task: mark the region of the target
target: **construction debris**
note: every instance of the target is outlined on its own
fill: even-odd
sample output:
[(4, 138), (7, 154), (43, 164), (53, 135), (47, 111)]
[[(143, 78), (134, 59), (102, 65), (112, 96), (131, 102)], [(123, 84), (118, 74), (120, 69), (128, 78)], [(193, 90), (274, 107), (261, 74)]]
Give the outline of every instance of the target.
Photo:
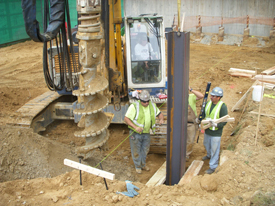
[[(269, 114), (260, 113), (261, 116), (265, 116), (275, 118), (275, 115)], [(259, 115), (259, 112), (250, 111), (250, 112), (248, 113), (253, 114)]]
[(262, 82), (271, 83), (271, 84), (275, 84), (275, 75), (257, 75), (252, 79), (258, 80)]
[(251, 78), (254, 76), (251, 74), (242, 73), (236, 72), (232, 72), (234, 73), (229, 73), (230, 76), (240, 77)]
[(256, 71), (242, 69), (232, 68), (231, 69), (230, 67), (229, 72), (233, 73), (236, 72), (249, 74), (256, 75)]
[(273, 67), (272, 67), (262, 72), (261, 73), (261, 74), (266, 75), (270, 75), (275, 74), (275, 66)]
[(242, 102), (247, 96), (249, 92), (249, 91), (253, 89), (253, 86), (257, 85), (258, 83), (259, 85), (259, 81), (258, 80), (253, 83), (253, 84), (241, 98), (236, 104), (232, 107), (231, 112), (235, 112), (233, 111), (238, 110), (239, 105), (242, 103)]
[(237, 76), (251, 78), (255, 75), (256, 75), (256, 71), (241, 69), (234, 68), (230, 68), (228, 72), (229, 72), (229, 75), (233, 76)]

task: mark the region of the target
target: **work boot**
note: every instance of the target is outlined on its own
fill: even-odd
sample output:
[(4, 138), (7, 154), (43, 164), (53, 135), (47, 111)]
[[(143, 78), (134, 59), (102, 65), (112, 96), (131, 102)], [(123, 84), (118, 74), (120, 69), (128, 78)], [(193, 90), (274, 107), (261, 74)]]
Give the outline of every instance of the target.
[(207, 156), (203, 156), (205, 157), (202, 157), (203, 162), (204, 161), (208, 159), (209, 159), (211, 158)]
[(142, 169), (142, 170), (149, 171), (151, 169), (147, 166), (144, 166)]
[(210, 168), (204, 172), (206, 173), (204, 174), (211, 174), (216, 170), (214, 170)]
[(139, 174), (143, 173), (142, 172), (140, 168), (136, 168), (136, 172)]

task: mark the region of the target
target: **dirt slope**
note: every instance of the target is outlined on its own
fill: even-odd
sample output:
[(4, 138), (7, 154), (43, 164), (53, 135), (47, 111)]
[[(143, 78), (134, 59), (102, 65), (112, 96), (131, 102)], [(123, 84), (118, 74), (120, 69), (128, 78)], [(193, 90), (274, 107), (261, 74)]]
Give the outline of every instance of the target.
[[(229, 136), (237, 123), (226, 124), (222, 138), (221, 165), (213, 175), (204, 175), (204, 171), (208, 168), (208, 161), (206, 161), (199, 175), (193, 179), (191, 183), (183, 186), (162, 186), (152, 188), (144, 185), (166, 159), (164, 155), (149, 154), (147, 163), (151, 170), (140, 175), (135, 173), (129, 147), (128, 132), (126, 125), (112, 125), (110, 129), (111, 135), (109, 144), (110, 150), (106, 151), (95, 150), (93, 158), (89, 159), (84, 163), (93, 166), (97, 165), (104, 157), (109, 156), (102, 164), (104, 170), (115, 173), (116, 177), (114, 181), (106, 180), (110, 190), (106, 190), (103, 179), (83, 172), (83, 185), (79, 186), (79, 172), (63, 165), (63, 160), (66, 158), (78, 161), (74, 152), (75, 146), (83, 144), (83, 140), (74, 138), (73, 132), (78, 129), (74, 123), (65, 121), (58, 121), (53, 124), (41, 135), (35, 134), (29, 129), (6, 125), (17, 116), (16, 110), (35, 97), (47, 91), (42, 72), (42, 44), (29, 41), (0, 49), (0, 144), (0, 205), (7, 205), (108, 205), (112, 204), (123, 205), (247, 205), (253, 203), (257, 206), (256, 198), (262, 194), (266, 196), (268, 200), (274, 198), (275, 168), (275, 141), (274, 118), (261, 116), (259, 123), (259, 132), (255, 141), (258, 116), (247, 112), (259, 110), (259, 103), (249, 101), (247, 109), (240, 122), (241, 128), (235, 136)], [(253, 83), (252, 79), (232, 77), (227, 72), (230, 67), (255, 70), (260, 72), (275, 65), (275, 47), (273, 43), (267, 48), (236, 46), (190, 44), (190, 86), (203, 92), (207, 82), (212, 81), (211, 89), (218, 85), (224, 89), (224, 96), (223, 101), (227, 104), (230, 116), (239, 119), (241, 111), (231, 112), (231, 109)], [(140, 188), (138, 197), (130, 198), (116, 194), (116, 191), (126, 191), (125, 180), (131, 180)], [(186, 164), (187, 168), (195, 159), (200, 160), (205, 154), (203, 143), (203, 134), (201, 134), (199, 143), (194, 146), (194, 150)], [(262, 113), (275, 115), (274, 99), (265, 97), (262, 103)], [(274, 91), (266, 90), (268, 94), (274, 95)], [(117, 147), (125, 139), (124, 143)]]

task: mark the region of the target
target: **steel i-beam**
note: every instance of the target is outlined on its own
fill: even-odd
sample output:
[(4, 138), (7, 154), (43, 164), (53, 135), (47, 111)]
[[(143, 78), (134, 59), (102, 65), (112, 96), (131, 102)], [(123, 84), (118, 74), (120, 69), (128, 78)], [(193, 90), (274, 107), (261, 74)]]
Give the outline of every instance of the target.
[(186, 148), (187, 140), (187, 129), (188, 111), (188, 107), (189, 67), (189, 59), (190, 37), (190, 32), (169, 32), (168, 35), (168, 100), (168, 106), (167, 110), (168, 114), (167, 119), (167, 132), (166, 173), (166, 185), (172, 185), (177, 184), (183, 175), (185, 171)]

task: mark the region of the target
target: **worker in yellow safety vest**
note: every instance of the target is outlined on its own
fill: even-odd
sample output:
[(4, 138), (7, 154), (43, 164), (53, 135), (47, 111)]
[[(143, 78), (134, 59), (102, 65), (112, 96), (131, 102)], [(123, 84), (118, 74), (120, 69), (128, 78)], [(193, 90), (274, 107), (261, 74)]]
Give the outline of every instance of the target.
[(139, 96), (139, 100), (131, 104), (126, 112), (124, 120), (128, 126), (130, 130), (130, 144), (133, 161), (135, 165), (136, 171), (137, 173), (141, 173), (143, 169), (144, 170), (149, 171), (149, 167), (146, 164), (146, 158), (150, 148), (150, 130), (151, 128), (154, 134), (155, 130), (155, 121), (157, 116), (159, 119), (159, 125), (163, 124), (164, 119), (163, 115), (155, 104), (150, 101), (150, 94), (147, 90), (143, 90)]
[(211, 95), (210, 100), (206, 103), (205, 110), (203, 116), (206, 120), (210, 120), (211, 127), (205, 130), (204, 138), (204, 142), (203, 143), (207, 152), (207, 155), (202, 158), (203, 161), (209, 159), (210, 159), (209, 164), (209, 169), (204, 172), (207, 174), (212, 174), (218, 166), (219, 161), (220, 145), (220, 144), (223, 128), (226, 124), (226, 122), (216, 123), (212, 120), (218, 119), (228, 114), (227, 106), (226, 105), (221, 99), (223, 96), (223, 90), (219, 87), (215, 87), (210, 94)]

